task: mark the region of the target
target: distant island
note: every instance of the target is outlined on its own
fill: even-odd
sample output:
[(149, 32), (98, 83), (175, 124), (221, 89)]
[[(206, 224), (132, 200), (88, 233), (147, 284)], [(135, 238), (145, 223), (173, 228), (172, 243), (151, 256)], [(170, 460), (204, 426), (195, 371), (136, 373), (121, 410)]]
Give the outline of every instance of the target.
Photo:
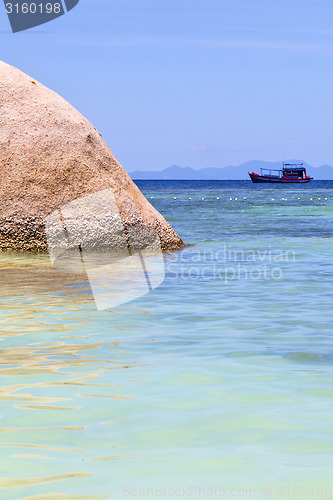
[[(248, 172), (254, 171), (259, 173), (261, 168), (280, 169), (282, 164), (281, 161), (277, 162), (268, 162), (252, 160), (237, 166), (228, 166), (217, 168), (212, 167), (202, 168), (197, 170), (189, 167), (181, 167), (177, 165), (173, 165), (160, 171), (144, 171), (139, 170), (129, 173), (130, 177), (134, 180), (193, 180), (249, 180)], [(303, 161), (303, 163), (306, 168), (308, 174), (316, 180), (333, 180), (333, 167), (328, 165), (323, 165), (319, 167), (313, 167)], [(285, 161), (298, 163), (302, 160), (292, 160)]]

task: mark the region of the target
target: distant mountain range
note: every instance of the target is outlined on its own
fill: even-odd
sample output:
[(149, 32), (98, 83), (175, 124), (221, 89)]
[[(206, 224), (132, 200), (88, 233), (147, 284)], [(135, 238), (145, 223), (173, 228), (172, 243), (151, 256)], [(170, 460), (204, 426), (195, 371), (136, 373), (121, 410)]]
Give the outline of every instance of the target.
[[(266, 168), (277, 169), (281, 168), (281, 162), (268, 162), (252, 160), (237, 166), (227, 166), (219, 168), (208, 167), (196, 170), (189, 167), (181, 167), (177, 165), (173, 165), (160, 171), (135, 171), (130, 173), (131, 178), (135, 180), (145, 179), (160, 180), (166, 179), (183, 180), (244, 180), (249, 179), (248, 172), (255, 172), (260, 173), (260, 168)], [(333, 167), (328, 165), (323, 165), (319, 167), (313, 167), (303, 162), (308, 174), (316, 180), (329, 180), (333, 179)], [(300, 160), (288, 160), (288, 162), (295, 162), (300, 163)]]

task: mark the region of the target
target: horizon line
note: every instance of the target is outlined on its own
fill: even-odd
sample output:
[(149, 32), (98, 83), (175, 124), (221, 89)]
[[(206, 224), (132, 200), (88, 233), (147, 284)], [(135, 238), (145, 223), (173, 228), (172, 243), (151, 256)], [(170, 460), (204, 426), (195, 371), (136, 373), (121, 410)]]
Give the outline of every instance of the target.
[[(131, 171), (126, 172), (129, 174), (133, 174), (137, 172), (152, 173), (160, 173), (164, 171), (173, 167), (184, 170), (188, 169), (192, 170), (196, 172), (200, 172), (202, 170), (211, 169), (218, 170), (222, 170), (226, 168), (238, 168), (244, 166), (248, 163), (256, 162), (261, 163), (266, 163), (270, 164), (275, 163), (282, 163), (279, 161), (275, 161), (253, 160), (249, 160), (245, 162), (237, 165), (227, 165), (220, 167), (201, 167), (197, 168), (188, 166), (183, 167), (176, 164), (170, 165), (159, 170), (144, 170), (138, 169)], [(283, 163), (300, 161), (298, 162), (305, 163), (308, 167), (316, 169), (323, 168), (321, 167), (333, 168), (333, 165), (325, 164), (318, 166), (313, 166), (303, 160), (297, 160), (291, 159), (293, 160), (287, 160)]]

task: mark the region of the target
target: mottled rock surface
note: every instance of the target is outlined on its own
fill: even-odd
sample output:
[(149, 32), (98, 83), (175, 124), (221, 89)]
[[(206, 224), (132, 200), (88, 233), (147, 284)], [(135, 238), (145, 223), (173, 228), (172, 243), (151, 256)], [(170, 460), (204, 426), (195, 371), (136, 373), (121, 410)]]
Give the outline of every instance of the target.
[(0, 144), (1, 166), (0, 199), (0, 250), (47, 251), (47, 244), (45, 232), (45, 220), (51, 213), (77, 198), (111, 188), (114, 194), (121, 219), (125, 227), (144, 226), (157, 230), (163, 250), (174, 250), (182, 247), (183, 243), (177, 234), (160, 213), (151, 205), (115, 158), (99, 133), (89, 121), (60, 96), (19, 70), (0, 61)]

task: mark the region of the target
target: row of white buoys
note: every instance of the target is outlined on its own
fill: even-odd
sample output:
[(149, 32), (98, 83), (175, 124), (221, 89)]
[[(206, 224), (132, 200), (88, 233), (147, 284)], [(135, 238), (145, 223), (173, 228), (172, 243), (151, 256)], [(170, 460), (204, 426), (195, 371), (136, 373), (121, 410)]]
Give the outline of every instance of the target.
[[(236, 198), (238, 197), (233, 198), (231, 197), (230, 196), (229, 201), (244, 201), (248, 199), (245, 197), (243, 197), (243, 200)], [(310, 201), (316, 200), (320, 201), (323, 200), (319, 197), (317, 198), (309, 198)], [(283, 201), (287, 201), (288, 199), (283, 197), (282, 200)], [(205, 201), (205, 198), (203, 197), (202, 196), (201, 201)], [(220, 197), (216, 197), (216, 200), (220, 200)], [(299, 197), (296, 199), (300, 201), (302, 199)], [(324, 200), (327, 201), (328, 199), (329, 198), (325, 197)], [(151, 195), (150, 199), (154, 199), (153, 195), (152, 197)], [(177, 200), (177, 196), (172, 199)], [(192, 200), (191, 196), (190, 198), (189, 196), (188, 200)], [(275, 201), (274, 197), (273, 199), (272, 197), (271, 201)]]

